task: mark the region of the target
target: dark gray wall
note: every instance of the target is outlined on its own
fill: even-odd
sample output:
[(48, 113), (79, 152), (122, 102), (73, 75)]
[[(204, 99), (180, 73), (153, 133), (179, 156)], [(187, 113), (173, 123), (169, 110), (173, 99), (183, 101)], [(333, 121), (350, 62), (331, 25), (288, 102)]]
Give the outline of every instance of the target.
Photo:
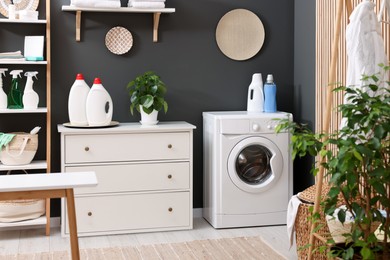
[[(312, 36), (314, 42), (314, 34), (303, 31), (308, 21), (314, 25), (314, 19), (310, 21), (315, 12), (309, 13), (312, 1), (295, 0), (295, 7), (292, 0), (200, 0), (196, 1), (168, 0), (167, 7), (176, 7), (176, 13), (160, 15), (159, 43), (152, 43), (152, 14), (82, 13), (82, 42), (75, 42), (75, 12), (61, 12), (61, 5), (69, 5), (69, 0), (51, 1), (52, 65), (52, 171), (60, 171), (60, 138), (55, 125), (68, 122), (67, 107), (68, 93), (77, 73), (84, 73), (87, 83), (91, 84), (94, 77), (100, 77), (104, 85), (111, 95), (114, 103), (114, 111), (113, 120), (124, 122), (139, 122), (139, 115), (131, 116), (129, 112), (129, 99), (126, 89), (127, 83), (139, 74), (151, 70), (159, 74), (168, 87), (167, 100), (169, 104), (168, 114), (159, 113), (159, 121), (184, 120), (197, 126), (194, 135), (194, 208), (202, 207), (202, 111), (246, 110), (247, 91), (253, 73), (262, 72), (264, 77), (268, 73), (274, 74), (278, 89), (277, 95), (278, 109), (293, 113), (296, 119), (313, 122), (314, 104), (314, 84), (310, 82), (314, 76), (314, 62), (307, 62), (312, 58), (314, 45), (304, 42)], [(229, 11), (237, 8), (243, 8), (251, 10), (259, 16), (265, 26), (266, 36), (263, 48), (254, 58), (246, 61), (233, 61), (222, 54), (215, 43), (215, 29), (220, 18)], [(110, 53), (104, 45), (105, 34), (114, 26), (122, 26), (133, 32), (134, 44), (129, 53), (119, 56)], [(52, 202), (52, 216), (59, 216), (59, 200)], [(296, 16), (295, 27), (300, 24), (295, 36), (297, 48), (294, 53), (294, 9), (299, 12)], [(7, 34), (0, 26), (1, 43)], [(33, 116), (29, 124), (33, 126), (36, 122)], [(294, 55), (299, 57), (295, 61), (294, 72)], [(304, 181), (307, 175), (298, 181)], [(306, 9), (297, 10), (299, 6)], [(42, 71), (40, 79), (44, 79)], [(21, 120), (19, 125), (26, 123)], [(122, 0), (122, 7), (126, 3)], [(303, 16), (308, 16), (306, 21)]]
[[(294, 25), (295, 32), (294, 35), (294, 121), (308, 124), (312, 129), (315, 124), (315, 13), (316, 1), (310, 0), (295, 0), (294, 16), (295, 14)], [(310, 173), (311, 166), (313, 162), (312, 158), (295, 159), (294, 168), (294, 193), (301, 191), (313, 183), (313, 179)]]

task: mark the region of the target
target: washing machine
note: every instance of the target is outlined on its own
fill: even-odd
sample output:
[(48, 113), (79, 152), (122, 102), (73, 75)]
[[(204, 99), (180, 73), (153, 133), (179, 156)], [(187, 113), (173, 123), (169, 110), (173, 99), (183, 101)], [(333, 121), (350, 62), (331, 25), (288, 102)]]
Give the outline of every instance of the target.
[(288, 202), (292, 194), (292, 163), (290, 149), (290, 136), (288, 132), (275, 133), (275, 128), (278, 123), (277, 119), (287, 118), (292, 120), (292, 115), (284, 112), (270, 113), (257, 113), (242, 111), (234, 111), (232, 112), (203, 112), (203, 121), (204, 169), (203, 174), (204, 194), (203, 216), (213, 227), (218, 228), (275, 225), (286, 224), (286, 217)]

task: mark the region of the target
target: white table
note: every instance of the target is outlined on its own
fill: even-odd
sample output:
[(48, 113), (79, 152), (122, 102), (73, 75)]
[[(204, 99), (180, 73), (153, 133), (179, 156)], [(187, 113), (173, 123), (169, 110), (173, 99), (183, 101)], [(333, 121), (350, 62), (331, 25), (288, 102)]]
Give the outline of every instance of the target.
[(89, 187), (97, 185), (97, 179), (94, 172), (74, 172), (72, 173), (61, 173), (41, 174), (19, 175), (6, 175), (0, 176), (0, 200), (36, 199), (53, 198), (66, 198), (67, 202), (68, 218), (69, 222), (71, 251), (72, 259), (76, 260), (80, 259), (77, 233), (76, 216), (75, 212), (74, 193), (73, 189), (81, 187)]

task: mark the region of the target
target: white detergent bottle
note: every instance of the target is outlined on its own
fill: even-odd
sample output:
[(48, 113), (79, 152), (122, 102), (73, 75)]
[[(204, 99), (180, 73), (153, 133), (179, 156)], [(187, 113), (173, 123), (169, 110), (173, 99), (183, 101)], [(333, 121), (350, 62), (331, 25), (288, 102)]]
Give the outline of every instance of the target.
[(263, 85), (262, 74), (260, 73), (254, 73), (252, 77), (252, 81), (248, 89), (247, 112), (263, 112), (264, 108), (264, 100)]
[(87, 126), (88, 124), (86, 113), (86, 102), (87, 98), (90, 88), (85, 81), (83, 76), (80, 72), (76, 77), (76, 79), (72, 86), (70, 90), (68, 101), (68, 112), (69, 118), (71, 125), (80, 126)]
[[(95, 78), (93, 85), (88, 95), (86, 103), (86, 110), (87, 118), (89, 126), (105, 126), (110, 124), (111, 122), (113, 111), (113, 105), (112, 100), (109, 94), (103, 86), (101, 82), (100, 78)], [(108, 109), (106, 108), (108, 104)]]
[(5, 77), (5, 72), (9, 70), (5, 68), (0, 68), (0, 109), (6, 109), (7, 107), (7, 94), (4, 92), (3, 87), (3, 80), (2, 76), (4, 75)]
[(33, 90), (33, 78), (34, 76), (37, 80), (37, 76), (35, 76), (39, 73), (36, 71), (29, 71), (31, 72), (27, 72), (24, 74), (27, 78), (27, 79), (22, 100), (24, 109), (36, 109), (38, 108), (39, 98), (38, 94)]

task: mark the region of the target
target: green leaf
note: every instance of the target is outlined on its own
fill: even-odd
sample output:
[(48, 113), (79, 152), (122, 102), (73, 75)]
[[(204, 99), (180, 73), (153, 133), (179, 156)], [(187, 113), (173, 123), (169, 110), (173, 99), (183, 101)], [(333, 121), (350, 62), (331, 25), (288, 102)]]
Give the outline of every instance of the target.
[(354, 150), (353, 153), (356, 159), (357, 159), (362, 162), (363, 161), (363, 157), (361, 155), (358, 151)]
[(360, 251), (360, 253), (364, 260), (365, 259), (375, 259), (375, 255), (373, 253), (369, 248), (365, 247), (363, 247)]
[(338, 218), (341, 223), (344, 223), (345, 221), (346, 216), (346, 212), (344, 210), (340, 209), (338, 212)]
[(145, 108), (150, 108), (153, 104), (153, 96), (151, 95), (148, 95), (144, 96), (140, 98), (140, 102), (139, 103)]
[(377, 194), (378, 192), (381, 195), (385, 196), (386, 194), (386, 190), (383, 184), (379, 182), (376, 181), (371, 184), (374, 188)]

